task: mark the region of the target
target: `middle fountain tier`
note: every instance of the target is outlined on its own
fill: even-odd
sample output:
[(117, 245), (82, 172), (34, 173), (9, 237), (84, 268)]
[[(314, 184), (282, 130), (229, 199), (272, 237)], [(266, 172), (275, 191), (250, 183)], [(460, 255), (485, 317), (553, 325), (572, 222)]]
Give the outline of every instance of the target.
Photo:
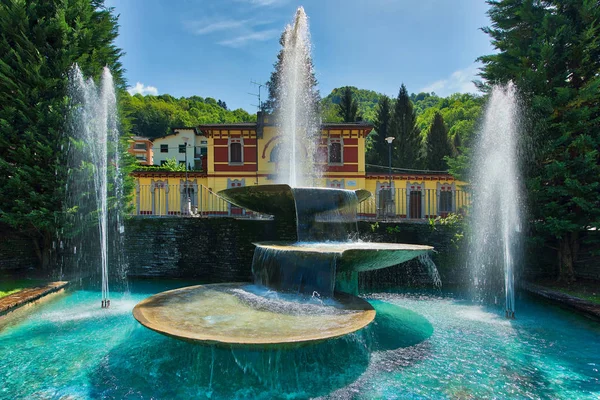
[(233, 188), (221, 191), (220, 195), (237, 206), (258, 212), (274, 215), (276, 219), (285, 220), (297, 229), (298, 242), (279, 242), (257, 243), (252, 266), (255, 283), (269, 287), (275, 290), (332, 297), (335, 291), (353, 294), (358, 294), (358, 272), (384, 268), (402, 263), (425, 254), (434, 249), (430, 246), (403, 244), (362, 242), (358, 240), (357, 215), (357, 205), (371, 196), (370, 191), (321, 188), (294, 188), (284, 184)]

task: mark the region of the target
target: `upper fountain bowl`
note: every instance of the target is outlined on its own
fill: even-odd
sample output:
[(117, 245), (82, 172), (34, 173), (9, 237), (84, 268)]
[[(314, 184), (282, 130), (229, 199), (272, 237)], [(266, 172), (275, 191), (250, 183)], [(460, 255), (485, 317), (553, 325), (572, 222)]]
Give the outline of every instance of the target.
[(296, 213), (295, 197), (299, 193), (310, 196), (319, 201), (311, 202), (310, 206), (314, 214), (339, 209), (347, 206), (348, 193), (355, 193), (359, 203), (371, 197), (371, 192), (362, 189), (358, 190), (333, 189), (329, 188), (309, 188), (307, 187), (293, 188), (286, 184), (274, 184), (272, 185), (259, 185), (233, 188), (220, 191), (219, 195), (235, 205), (255, 212), (272, 215), (285, 218), (290, 216), (295, 217)]

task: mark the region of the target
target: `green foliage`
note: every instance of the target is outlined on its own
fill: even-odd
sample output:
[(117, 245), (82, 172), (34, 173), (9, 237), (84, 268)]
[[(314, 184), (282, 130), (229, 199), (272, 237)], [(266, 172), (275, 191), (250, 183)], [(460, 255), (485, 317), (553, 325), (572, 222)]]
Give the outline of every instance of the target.
[(143, 96), (139, 94), (132, 96), (126, 93), (121, 97), (120, 106), (132, 121), (132, 135), (154, 138), (160, 137), (170, 133), (173, 127), (188, 127), (211, 123), (225, 123), (248, 122), (256, 121), (256, 115), (252, 115), (242, 109), (229, 111), (224, 102), (210, 98), (203, 98), (196, 96), (176, 99), (169, 95), (151, 96)]
[(534, 117), (524, 131), (527, 135), (526, 142), (537, 144), (536, 151), (531, 152), (526, 164), (527, 184), (535, 230), (548, 243), (557, 239), (561, 280), (574, 280), (573, 265), (578, 256), (579, 244), (586, 231), (600, 226), (600, 160), (598, 150), (600, 146), (600, 42), (600, 9), (596, 1), (584, 0), (522, 1), (489, 1), (492, 25), (483, 30), (491, 37), (497, 53), (479, 58), (485, 64), (481, 76), (490, 82), (515, 82), (524, 95), (524, 101)]
[(467, 224), (464, 215), (451, 213), (444, 217), (439, 216), (434, 219), (433, 218), (429, 219), (429, 225), (432, 230), (437, 230), (437, 226), (443, 226), (447, 229), (451, 230), (453, 234), (451, 241), (456, 249), (461, 249), (461, 246), (465, 245), (466, 232), (467, 228)]
[(430, 170), (439, 171), (443, 171), (447, 170), (447, 164), (444, 158), (452, 155), (452, 148), (451, 143), (448, 137), (448, 132), (441, 113), (436, 112), (425, 141), (426, 161), (426, 168)]
[(338, 114), (342, 120), (342, 122), (354, 122), (358, 120), (358, 105), (356, 101), (353, 97), (351, 87), (344, 87), (343, 89), (341, 101), (338, 105)]
[(362, 120), (369, 122), (374, 122), (376, 117), (376, 107), (383, 95), (374, 91), (361, 89), (351, 86), (342, 87), (333, 89), (332, 92), (321, 100), (322, 120), (325, 122), (342, 122), (343, 119), (337, 114), (338, 106), (342, 101), (345, 90), (349, 89), (353, 100), (356, 101), (357, 107), (357, 115), (360, 115)]
[(177, 172), (181, 172), (186, 171), (185, 165), (179, 163), (175, 157), (171, 159), (167, 159), (163, 165), (157, 166), (150, 166), (140, 165), (136, 166), (135, 171), (158, 171)]
[(421, 142), (420, 131), (416, 124), (416, 113), (407, 91), (406, 87), (402, 84), (394, 106), (394, 110), (390, 125), (390, 135), (394, 137), (392, 155), (392, 167), (413, 169), (421, 167), (421, 163), (419, 158), (421, 151)]
[(43, 263), (47, 264), (51, 241), (60, 224), (60, 216), (67, 173), (62, 151), (67, 139), (63, 132), (68, 103), (67, 94), (67, 71), (77, 62), (85, 74), (96, 78), (102, 73), (102, 67), (109, 65), (118, 86), (122, 89), (124, 85), (120, 60), (122, 53), (113, 43), (117, 35), (117, 21), (111, 10), (104, 7), (102, 1), (78, 0), (50, 0), (35, 2), (20, 0), (7, 0), (0, 3), (0, 105), (0, 190), (1, 220), (34, 239), (34, 247)]
[(386, 96), (382, 96), (376, 110), (376, 116), (374, 122), (374, 131), (369, 135), (368, 139), (371, 145), (368, 146), (366, 158), (367, 163), (375, 165), (385, 165), (389, 163), (389, 145), (385, 139), (390, 135), (390, 127), (392, 116), (391, 99)]
[[(266, 84), (268, 91), (268, 99), (261, 106), (261, 110), (272, 114), (277, 113), (280, 107), (279, 90), (280, 77), (282, 73), (283, 54), (283, 50), (285, 38), (285, 31), (281, 36), (279, 41), (281, 48), (277, 56), (277, 59), (273, 66), (274, 67), (269, 80)], [(312, 98), (311, 100), (313, 104), (311, 106), (318, 112), (319, 108), (320, 94), (317, 87), (318, 82), (314, 74), (313, 62), (309, 55), (303, 64), (308, 70), (309, 79), (308, 92)]]

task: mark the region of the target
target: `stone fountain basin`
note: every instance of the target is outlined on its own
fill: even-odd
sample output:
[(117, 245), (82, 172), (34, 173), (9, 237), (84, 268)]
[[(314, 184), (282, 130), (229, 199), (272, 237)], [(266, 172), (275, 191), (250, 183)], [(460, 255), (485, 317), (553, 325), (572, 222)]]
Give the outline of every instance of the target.
[(367, 301), (345, 293), (336, 293), (332, 299), (318, 299), (310, 297), (277, 293), (266, 288), (245, 283), (228, 283), (192, 286), (163, 292), (150, 297), (137, 304), (133, 310), (134, 317), (144, 326), (159, 333), (181, 340), (210, 345), (262, 348), (303, 345), (345, 335), (365, 327), (375, 318), (376, 312)]
[[(275, 184), (271, 185), (262, 185), (233, 188), (223, 190), (218, 193), (221, 197), (239, 207), (260, 213), (284, 217), (291, 216), (296, 217), (296, 207), (294, 197), (294, 191), (302, 191), (309, 192), (314, 198), (319, 200), (310, 204), (313, 213), (317, 213), (334, 210), (344, 206), (344, 192), (353, 192), (348, 190), (323, 188), (293, 188), (286, 184)], [(371, 192), (361, 189), (353, 191), (357, 196), (359, 203), (371, 197)]]
[(263, 242), (254, 244), (258, 247), (265, 248), (280, 252), (289, 252), (298, 259), (310, 259), (336, 256), (336, 273), (345, 272), (360, 272), (385, 268), (403, 263), (433, 250), (432, 246), (406, 244), (359, 242), (324, 242), (320, 243), (304, 242), (293, 243), (281, 242)]

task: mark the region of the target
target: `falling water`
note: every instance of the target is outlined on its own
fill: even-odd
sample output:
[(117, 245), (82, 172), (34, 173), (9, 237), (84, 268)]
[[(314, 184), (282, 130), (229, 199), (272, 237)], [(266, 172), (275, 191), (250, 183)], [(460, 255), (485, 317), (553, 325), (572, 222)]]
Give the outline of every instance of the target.
[(346, 242), (358, 238), (357, 214), (358, 200), (355, 191), (350, 190), (323, 188), (293, 188), (296, 214), (298, 242), (337, 241)]
[(320, 133), (319, 121), (317, 115), (317, 106), (318, 94), (314, 86), (314, 73), (312, 68), (310, 35), (307, 15), (302, 7), (298, 7), (293, 24), (286, 26), (283, 36), (283, 44), (280, 77), (277, 89), (280, 102), (280, 109), (277, 116), (277, 123), (281, 137), (281, 143), (279, 152), (280, 170), (277, 178), (280, 183), (286, 183), (293, 187), (304, 186), (314, 186), (316, 179), (320, 177), (318, 162), (317, 139)]
[[(519, 109), (515, 85), (511, 83), (505, 86), (494, 86), (486, 108), (483, 128), (475, 148), (472, 176), (474, 203), (472, 222), (472, 250), (470, 256), (470, 264), (473, 270), (475, 286), (480, 292), (492, 289), (504, 273), (505, 308), (507, 317), (514, 317), (515, 306), (514, 301), (514, 273), (515, 263), (518, 258), (516, 247), (520, 224), (521, 194), (519, 189), (520, 179), (517, 153), (519, 136)], [(500, 273), (498, 266), (504, 267)]]
[[(119, 136), (115, 89), (112, 76), (108, 68), (104, 69), (98, 85), (91, 79), (85, 79), (79, 67), (75, 66), (70, 75), (69, 95), (72, 101), (71, 110), (69, 117), (69, 133), (73, 140), (69, 150), (70, 177), (67, 189), (67, 204), (77, 212), (79, 226), (73, 227), (82, 237), (79, 247), (86, 251), (98, 250), (101, 269), (102, 308), (110, 306), (108, 265), (109, 253), (109, 227), (109, 210), (112, 205), (115, 210), (113, 216), (116, 227), (116, 234), (120, 236), (124, 231), (118, 207), (122, 203), (123, 191), (119, 166)], [(95, 217), (97, 221), (97, 236), (86, 234), (85, 224)], [(88, 241), (98, 240), (97, 245)]]

